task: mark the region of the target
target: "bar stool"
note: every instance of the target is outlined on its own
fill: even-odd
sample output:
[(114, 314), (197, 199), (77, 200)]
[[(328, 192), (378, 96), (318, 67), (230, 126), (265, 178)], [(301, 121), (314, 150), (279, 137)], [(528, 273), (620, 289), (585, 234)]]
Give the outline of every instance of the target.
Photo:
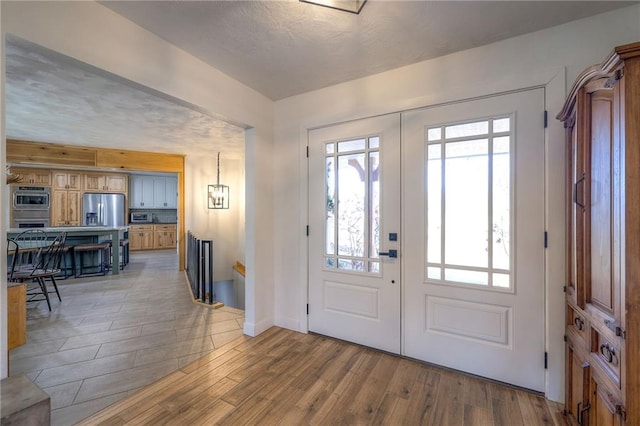
[[(61, 279), (66, 279), (75, 275), (75, 255), (73, 252), (73, 246), (67, 246), (65, 245), (62, 252), (61, 259), (61, 264), (59, 268), (61, 270), (60, 274), (55, 277)], [(70, 266), (68, 263), (68, 257), (70, 261)]]
[[(122, 270), (128, 265), (129, 261), (129, 239), (119, 239), (120, 252), (119, 250), (120, 255), (120, 259), (117, 260), (119, 265), (120, 270)], [(114, 262), (115, 264), (117, 259), (113, 259), (112, 250), (113, 242), (109, 240), (109, 244), (111, 264), (109, 265), (108, 269), (110, 269)]]
[[(107, 271), (111, 266), (110, 251), (110, 242), (103, 242), (101, 243), (91, 243), (75, 245), (74, 249), (75, 277), (105, 275)], [(99, 270), (92, 272), (83, 272), (85, 254), (98, 255), (99, 261), (98, 266)], [(79, 262), (75, 260), (75, 255), (79, 254)]]

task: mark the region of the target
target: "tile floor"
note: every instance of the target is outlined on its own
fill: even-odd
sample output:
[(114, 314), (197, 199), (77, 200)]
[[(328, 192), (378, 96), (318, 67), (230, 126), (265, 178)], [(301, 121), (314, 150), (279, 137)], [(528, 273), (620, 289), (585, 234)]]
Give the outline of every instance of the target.
[(176, 253), (172, 251), (132, 252), (130, 264), (120, 275), (64, 280), (58, 281), (62, 303), (53, 295), (51, 312), (47, 311), (46, 301), (27, 305), (27, 344), (10, 351), (10, 374), (25, 374), (51, 396), (52, 414), (52, 425), (70, 425), (129, 395), (188, 363), (242, 335), (244, 312), (228, 307), (213, 309), (193, 303), (184, 273), (178, 271)]

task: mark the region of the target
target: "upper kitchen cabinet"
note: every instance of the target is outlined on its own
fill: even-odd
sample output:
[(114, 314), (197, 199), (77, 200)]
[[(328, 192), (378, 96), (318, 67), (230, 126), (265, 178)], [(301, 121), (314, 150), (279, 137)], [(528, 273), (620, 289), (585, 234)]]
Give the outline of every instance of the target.
[(153, 177), (149, 176), (143, 176), (133, 175), (131, 177), (130, 188), (131, 188), (129, 200), (129, 208), (153, 208), (154, 200), (154, 186)]
[(54, 190), (60, 189), (75, 190), (81, 190), (81, 181), (82, 181), (80, 173), (63, 171), (53, 171), (53, 186), (52, 184)]
[(127, 176), (125, 175), (115, 174), (89, 173), (84, 175), (84, 190), (91, 192), (104, 192), (127, 193)]
[(50, 170), (46, 170), (26, 168), (18, 168), (12, 167), (11, 170), (12, 174), (21, 176), (22, 180), (16, 184), (20, 185), (31, 184), (39, 186), (51, 186), (51, 174)]
[(167, 177), (140, 175), (132, 175), (131, 181), (130, 208), (177, 209), (177, 177)]
[(177, 209), (177, 177), (163, 177), (161, 178), (154, 178), (154, 204), (155, 208)]

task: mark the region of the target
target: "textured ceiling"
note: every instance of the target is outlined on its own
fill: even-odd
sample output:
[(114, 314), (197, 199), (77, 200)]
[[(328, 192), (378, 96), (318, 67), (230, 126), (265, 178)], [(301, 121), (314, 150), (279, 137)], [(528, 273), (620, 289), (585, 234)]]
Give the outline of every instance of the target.
[[(533, 31), (635, 3), (611, 1), (496, 1), (397, 1), (369, 0), (359, 16), (292, 0), (279, 1), (138, 1), (100, 2), (105, 6), (269, 97), (275, 100)], [(240, 158), (244, 151), (244, 131), (188, 104), (23, 40), (8, 35), (6, 49), (6, 133), (8, 138), (72, 144), (197, 155), (212, 155), (219, 151), (230, 157)]]
[(227, 158), (242, 158), (244, 151), (244, 129), (217, 119), (179, 101), (64, 56), (14, 37), (8, 36), (5, 50), (6, 58), (6, 137), (13, 139), (159, 152), (200, 155), (212, 155), (219, 151)]
[(635, 2), (597, 1), (401, 1), (369, 0), (359, 15), (348, 13), (291, 0), (273, 1), (102, 1), (101, 4), (267, 96), (276, 100), (436, 57), (542, 29), (631, 4)]

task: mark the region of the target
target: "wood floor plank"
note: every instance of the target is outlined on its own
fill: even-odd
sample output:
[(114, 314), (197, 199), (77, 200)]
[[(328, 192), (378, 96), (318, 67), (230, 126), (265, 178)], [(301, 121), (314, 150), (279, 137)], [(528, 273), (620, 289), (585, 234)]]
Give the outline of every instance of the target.
[(421, 425), (472, 426), (565, 425), (561, 405), (550, 402), (535, 394), (351, 344), (320, 336), (302, 334), (273, 327), (264, 337), (236, 341), (234, 348), (207, 355), (205, 360), (199, 360), (84, 421), (84, 425), (104, 423), (108, 425), (135, 424), (153, 425), (174, 424), (205, 425), (219, 424), (242, 425)]
[(550, 411), (545, 401), (541, 398), (535, 396), (535, 395), (519, 392), (517, 396), (524, 423), (528, 425), (554, 425), (555, 423)]

